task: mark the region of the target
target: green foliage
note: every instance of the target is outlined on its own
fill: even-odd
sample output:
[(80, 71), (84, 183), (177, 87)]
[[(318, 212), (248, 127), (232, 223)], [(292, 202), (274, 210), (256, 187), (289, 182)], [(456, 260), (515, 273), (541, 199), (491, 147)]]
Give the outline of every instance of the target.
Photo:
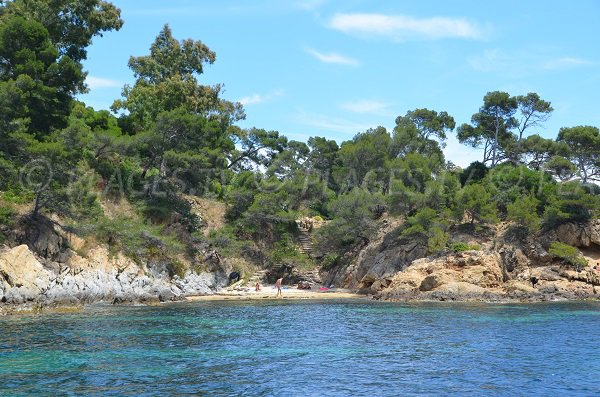
[(378, 206), (384, 205), (384, 201), (383, 196), (376, 194), (372, 194), (365, 190), (356, 188), (349, 192), (339, 196), (329, 204), (328, 209), (334, 219), (319, 230), (319, 244), (324, 247), (335, 250), (345, 247), (351, 246), (360, 240), (364, 242), (368, 242), (372, 236), (376, 229), (377, 224), (374, 218), (374, 209)]
[(386, 165), (390, 155), (391, 137), (385, 128), (381, 127), (377, 127), (358, 134), (350, 141), (344, 142), (341, 146), (338, 152), (338, 157), (340, 165), (335, 168), (333, 172), (335, 182), (342, 192), (349, 191), (357, 187), (368, 188), (370, 192), (382, 191), (387, 180), (388, 173)]
[(545, 208), (543, 220), (544, 226), (551, 228), (567, 222), (585, 222), (591, 219), (600, 209), (600, 196), (589, 194), (583, 186), (577, 182), (567, 182), (559, 184), (554, 193), (550, 198), (549, 203)]
[(529, 232), (534, 233), (539, 230), (541, 222), (540, 217), (538, 214), (538, 209), (540, 202), (532, 194), (518, 198), (514, 203), (508, 205), (507, 209), (508, 215), (508, 219), (514, 222), (518, 225), (527, 229)]
[(579, 176), (584, 184), (590, 181), (600, 181), (600, 129), (592, 126), (579, 126), (570, 128), (561, 128), (556, 141), (565, 143), (568, 148), (568, 158), (577, 168)]
[(515, 142), (515, 138), (511, 131), (518, 123), (514, 116), (517, 110), (518, 104), (517, 98), (511, 96), (505, 92), (496, 91), (488, 92), (484, 97), (484, 102), (478, 113), (473, 114), (470, 125), (466, 123), (457, 128), (457, 136), (460, 142), (470, 146), (484, 149), (484, 156), (483, 163), (491, 162), (492, 167), (507, 157), (506, 149), (511, 143)]
[(587, 261), (582, 255), (578, 249), (569, 245), (563, 243), (557, 242), (553, 242), (550, 247), (549, 253), (554, 255), (564, 260), (564, 261), (580, 270), (587, 265)]
[(460, 252), (476, 250), (480, 250), (481, 248), (479, 245), (475, 244), (470, 244), (463, 242), (454, 242), (450, 245), (450, 249), (454, 252)]
[(173, 278), (176, 276), (182, 279), (184, 278), (187, 270), (188, 270), (186, 265), (182, 262), (179, 260), (175, 259), (171, 259), (167, 264), (167, 270), (170, 277)]
[(13, 124), (17, 119), (22, 127), (29, 128), (36, 134), (48, 134), (52, 129), (65, 127), (67, 118), (71, 107), (72, 96), (83, 90), (83, 75), (82, 66), (66, 56), (59, 57), (59, 52), (50, 40), (47, 30), (41, 23), (18, 16), (9, 16), (3, 15), (0, 27), (0, 106), (2, 111), (0, 116), (3, 129), (14, 130)]
[(14, 209), (10, 204), (6, 204), (1, 201), (0, 202), (0, 225), (2, 225), (11, 226), (13, 223), (15, 219), (15, 211)]
[(112, 107), (113, 111), (123, 110), (128, 113), (121, 116), (128, 121), (122, 125), (129, 125), (133, 131), (150, 130), (160, 114), (178, 109), (193, 114), (200, 115), (216, 123), (225, 130), (232, 122), (245, 117), (240, 105), (225, 101), (219, 98), (221, 86), (199, 86), (196, 76), (202, 74), (204, 63), (213, 63), (216, 56), (209, 48), (200, 41), (188, 40), (179, 41), (173, 38), (169, 25), (165, 25), (151, 46), (149, 56), (130, 57), (129, 66), (137, 79), (133, 86), (126, 85), (122, 92), (123, 99), (115, 101)]
[[(285, 149), (289, 149), (287, 138), (281, 135), (276, 131), (267, 131), (263, 129), (252, 128), (248, 130), (234, 129), (233, 139), (237, 145), (242, 150), (235, 150), (231, 152), (231, 156), (230, 162), (227, 168), (232, 169), (246, 170), (254, 168), (252, 166), (261, 165), (267, 167), (271, 166), (274, 159), (278, 154), (283, 154)], [(300, 153), (305, 152), (299, 143), (296, 147)], [(293, 157), (288, 160), (293, 161)]]
[(491, 162), (492, 167), (505, 160), (509, 160), (514, 163), (522, 161), (523, 155), (533, 169), (538, 169), (548, 156), (548, 152), (554, 150), (552, 142), (545, 141), (540, 138), (524, 139), (525, 132), (531, 128), (540, 127), (547, 121), (554, 110), (549, 102), (542, 99), (535, 93), (513, 97), (505, 92), (495, 91), (485, 94), (483, 106), (471, 117), (471, 124), (463, 124), (457, 130), (457, 136), (460, 142), (473, 147), (478, 147), (484, 149), (484, 156), (483, 163)]
[(17, 0), (8, 2), (4, 6), (0, 6), (0, 13), (9, 16), (18, 15), (30, 20), (40, 21), (48, 32), (49, 38), (63, 56), (67, 56), (77, 62), (84, 60), (87, 54), (86, 49), (91, 43), (94, 36), (101, 36), (103, 32), (120, 29), (124, 22), (120, 18), (120, 10), (111, 3), (100, 0)]
[(109, 219), (102, 217), (88, 227), (85, 234), (89, 237), (93, 237), (103, 243), (107, 243), (113, 253), (121, 252), (135, 261), (139, 263), (150, 258), (155, 259), (173, 257), (180, 253), (184, 253), (184, 246), (174, 237), (164, 233), (163, 227), (145, 223), (140, 219), (136, 217), (128, 218), (122, 217), (114, 219)]
[(478, 161), (472, 163), (465, 169), (460, 173), (460, 182), (462, 187), (469, 183), (476, 183), (484, 179), (487, 174), (489, 170), (485, 164)]
[(338, 265), (340, 263), (341, 257), (338, 253), (327, 253), (323, 258), (321, 261), (321, 269), (327, 271), (332, 269)]
[(449, 239), (449, 234), (439, 227), (434, 227), (429, 231), (428, 242), (428, 251), (431, 253), (442, 251), (445, 249)]
[(548, 160), (544, 165), (544, 169), (548, 171), (554, 175), (554, 176), (562, 181), (566, 181), (572, 179), (576, 174), (577, 168), (571, 161), (564, 157), (557, 155), (555, 155)]
[(530, 169), (525, 166), (516, 166), (510, 163), (505, 163), (496, 167), (489, 172), (486, 180), (490, 182), (495, 188), (493, 198), (502, 213), (506, 213), (507, 206), (514, 202), (520, 197), (528, 195), (533, 195), (545, 204), (549, 198), (545, 196), (548, 192), (543, 188), (547, 185), (554, 185), (555, 183), (551, 176), (543, 171), (538, 171)]
[(417, 212), (414, 216), (409, 217), (406, 222), (406, 227), (402, 232), (402, 236), (410, 236), (416, 234), (427, 236), (429, 252), (432, 253), (445, 249), (449, 236), (446, 230), (448, 222), (446, 221), (444, 213), (439, 213), (434, 209), (426, 207)]
[(469, 184), (462, 189), (458, 194), (458, 199), (456, 211), (457, 219), (461, 221), (465, 215), (468, 221), (472, 224), (476, 222), (483, 223), (493, 223), (497, 222), (497, 209), (495, 204), (492, 200), (492, 196), (489, 185), (486, 187), (481, 184)]

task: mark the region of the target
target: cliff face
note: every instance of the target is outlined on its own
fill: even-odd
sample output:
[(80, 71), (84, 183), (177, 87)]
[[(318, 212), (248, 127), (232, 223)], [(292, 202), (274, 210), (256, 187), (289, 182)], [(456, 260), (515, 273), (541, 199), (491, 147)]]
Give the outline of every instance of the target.
[(159, 266), (153, 267), (141, 266), (119, 254), (113, 256), (103, 247), (97, 247), (90, 251), (85, 258), (70, 250), (66, 252), (67, 259), (63, 262), (48, 261), (34, 255), (26, 244), (9, 249), (5, 247), (0, 254), (0, 301), (6, 304), (77, 304), (100, 301), (115, 302), (142, 302), (176, 300), (185, 296), (208, 294), (225, 285), (227, 279), (224, 271), (194, 273), (188, 270), (183, 278), (177, 276), (169, 277), (168, 272)]
[[(397, 233), (392, 229), (383, 227), (381, 235), (367, 246), (354, 253), (343, 265), (327, 274), (329, 280), (342, 287), (358, 289), (384, 300), (484, 300), (488, 301), (519, 300), (529, 301), (538, 300), (600, 298), (600, 219), (586, 224), (565, 224), (551, 232), (516, 241), (510, 237), (505, 225), (500, 225), (483, 236), (477, 237), (456, 233), (451, 237), (456, 240), (476, 244), (481, 249), (462, 252), (448, 252), (430, 257), (426, 257), (426, 241), (396, 237)], [(548, 252), (551, 241), (558, 241), (578, 247), (589, 264), (579, 272)]]

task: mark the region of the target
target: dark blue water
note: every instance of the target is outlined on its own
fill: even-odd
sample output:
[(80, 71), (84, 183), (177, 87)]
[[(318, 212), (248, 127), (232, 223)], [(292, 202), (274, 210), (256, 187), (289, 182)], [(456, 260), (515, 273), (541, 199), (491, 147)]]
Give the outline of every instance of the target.
[(273, 301), (269, 302), (202, 302), (153, 307), (92, 307), (79, 314), (50, 314), (34, 316), (12, 316), (0, 318), (0, 396), (95, 395), (99, 396), (230, 395), (334, 396), (455, 395), (506, 395), (585, 396), (600, 395), (600, 303), (565, 303), (508, 305), (464, 304), (397, 304), (360, 301), (294, 302)]

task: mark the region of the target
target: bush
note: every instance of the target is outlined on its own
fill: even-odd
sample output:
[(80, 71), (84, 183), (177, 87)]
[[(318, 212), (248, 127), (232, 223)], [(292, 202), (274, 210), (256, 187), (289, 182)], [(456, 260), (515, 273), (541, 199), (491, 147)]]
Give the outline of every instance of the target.
[(451, 244), (450, 249), (455, 252), (462, 252), (467, 251), (480, 250), (481, 248), (479, 245), (475, 244), (470, 244), (463, 242), (455, 242)]
[(460, 173), (459, 178), (460, 182), (463, 187), (469, 183), (476, 183), (480, 181), (485, 178), (485, 177), (489, 171), (488, 167), (484, 164), (478, 161), (472, 163), (465, 169)]
[(10, 226), (13, 224), (15, 215), (15, 211), (11, 205), (1, 204), (0, 202), (0, 225), (5, 225)]
[(328, 209), (334, 218), (333, 221), (318, 230), (319, 244), (324, 250), (337, 249), (347, 249), (359, 241), (368, 242), (377, 229), (377, 223), (375, 220), (375, 215), (372, 210), (385, 203), (382, 195), (378, 194), (372, 194), (365, 190), (356, 188), (348, 193), (341, 195), (329, 204)]
[(339, 254), (333, 253), (329, 253), (322, 259), (321, 264), (321, 268), (326, 271), (331, 269), (339, 264), (341, 258)]
[(442, 229), (438, 227), (435, 227), (430, 230), (428, 241), (428, 247), (429, 253), (433, 253), (438, 252), (444, 250), (449, 239), (449, 235)]
[(586, 191), (579, 182), (567, 182), (559, 185), (559, 188), (550, 201), (550, 205), (546, 207), (544, 214), (544, 226), (550, 228), (555, 227), (561, 224), (571, 222), (588, 222), (600, 209), (600, 198), (586, 192)]
[(569, 264), (575, 267), (579, 271), (587, 265), (587, 260), (583, 257), (578, 249), (572, 246), (563, 243), (557, 242), (553, 242), (550, 247), (549, 252), (550, 253), (562, 259)]
[(161, 227), (147, 224), (136, 218), (118, 218), (114, 219), (102, 218), (86, 233), (94, 236), (104, 243), (108, 244), (111, 252), (115, 253), (120, 251), (125, 255), (137, 262), (148, 258), (157, 259), (171, 257), (184, 251), (184, 247), (177, 239), (170, 235), (166, 235)]
[(187, 270), (187, 268), (185, 264), (180, 261), (176, 259), (174, 259), (167, 264), (167, 270), (171, 278), (177, 276), (181, 279), (183, 279)]
[(492, 195), (490, 191), (493, 187), (488, 185), (484, 186), (480, 184), (468, 184), (458, 193), (457, 212), (457, 216), (458, 220), (462, 220), (465, 215), (472, 225), (476, 222), (485, 223), (493, 223), (497, 222), (497, 211), (496, 204), (492, 199)]
[(313, 265), (312, 260), (306, 255), (300, 252), (297, 247), (293, 242), (288, 234), (284, 234), (280, 240), (276, 242), (273, 249), (269, 255), (274, 263), (280, 263), (291, 264), (295, 266), (305, 267), (309, 267)]
[(508, 205), (507, 209), (508, 215), (508, 219), (525, 228), (530, 232), (535, 232), (539, 230), (540, 224), (540, 218), (538, 215), (538, 206), (540, 202), (532, 195), (527, 196), (523, 196), (519, 198), (513, 203)]

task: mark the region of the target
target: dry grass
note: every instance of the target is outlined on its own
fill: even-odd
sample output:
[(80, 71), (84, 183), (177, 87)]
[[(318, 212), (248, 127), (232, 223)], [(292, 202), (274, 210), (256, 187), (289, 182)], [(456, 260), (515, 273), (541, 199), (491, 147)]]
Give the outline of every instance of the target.
[(132, 218), (136, 217), (136, 211), (128, 200), (122, 198), (117, 200), (101, 200), (100, 205), (103, 211), (105, 216), (109, 219), (124, 218)]
[(225, 226), (226, 222), (225, 217), (226, 209), (226, 204), (213, 199), (202, 198), (188, 195), (184, 198), (193, 203), (192, 207), (192, 211), (206, 222), (206, 226), (203, 231), (204, 236), (208, 236), (211, 231), (215, 231)]

